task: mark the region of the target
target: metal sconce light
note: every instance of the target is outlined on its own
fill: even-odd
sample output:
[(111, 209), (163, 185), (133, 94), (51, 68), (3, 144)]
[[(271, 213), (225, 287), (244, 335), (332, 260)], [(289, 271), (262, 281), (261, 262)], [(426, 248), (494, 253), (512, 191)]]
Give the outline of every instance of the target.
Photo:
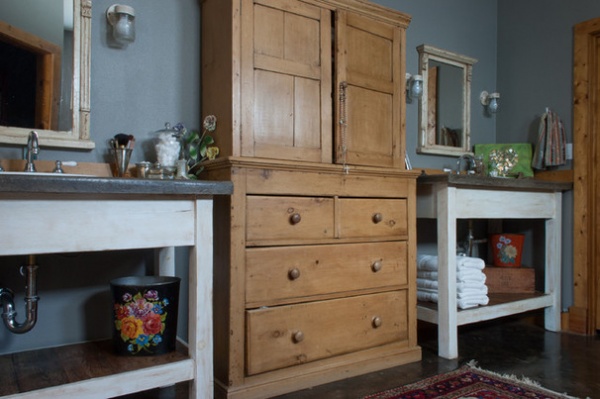
[(485, 106), (490, 114), (495, 114), (498, 110), (499, 106), (498, 99), (500, 98), (500, 94), (497, 92), (489, 93), (486, 91), (481, 91), (480, 98), (481, 104)]
[(132, 7), (124, 5), (113, 4), (108, 8), (106, 13), (107, 19), (112, 28), (114, 40), (121, 45), (125, 45), (134, 41), (135, 39), (135, 12)]
[(422, 97), (423, 91), (423, 77), (420, 75), (412, 75), (406, 72), (406, 86), (407, 94), (408, 98), (413, 99), (418, 99)]

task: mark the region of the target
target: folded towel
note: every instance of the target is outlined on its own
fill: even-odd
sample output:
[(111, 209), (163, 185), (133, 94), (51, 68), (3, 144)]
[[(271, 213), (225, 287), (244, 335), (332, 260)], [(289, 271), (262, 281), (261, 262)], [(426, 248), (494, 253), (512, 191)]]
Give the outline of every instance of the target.
[[(481, 289), (465, 291), (461, 292), (457, 292), (457, 298), (460, 299), (479, 298), (482, 296), (486, 296), (488, 292), (487, 286), (484, 285)], [(438, 295), (438, 290), (435, 288), (423, 288), (419, 287), (418, 292), (434, 293)]]
[[(465, 309), (475, 307), (481, 305), (486, 305), (489, 303), (489, 299), (487, 295), (481, 295), (479, 296), (475, 296), (463, 299), (457, 299), (457, 307), (461, 309)], [(417, 299), (421, 301), (438, 302), (438, 294), (434, 292), (425, 292), (417, 289)]]
[[(457, 270), (468, 269), (483, 270), (485, 266), (485, 262), (481, 259), (477, 258), (462, 256), (457, 256), (456, 259)], [(418, 255), (417, 262), (417, 270), (438, 271), (438, 257), (433, 255)]]
[[(484, 282), (478, 281), (468, 281), (466, 282), (457, 282), (456, 286), (457, 292), (468, 292), (474, 290), (485, 290), (487, 294), (487, 287)], [(438, 289), (439, 285), (437, 280), (433, 280), (426, 278), (417, 278), (417, 288), (423, 288)]]
[(483, 259), (471, 257), (463, 256), (458, 256), (457, 259), (457, 267), (460, 271), (461, 268), (466, 268), (479, 270), (483, 270), (485, 267), (485, 263)]
[[(457, 283), (485, 283), (486, 279), (486, 275), (481, 271), (475, 270), (465, 269), (457, 271), (457, 275), (456, 279)], [(427, 279), (435, 281), (438, 281), (438, 271), (423, 271), (417, 270), (417, 278)]]

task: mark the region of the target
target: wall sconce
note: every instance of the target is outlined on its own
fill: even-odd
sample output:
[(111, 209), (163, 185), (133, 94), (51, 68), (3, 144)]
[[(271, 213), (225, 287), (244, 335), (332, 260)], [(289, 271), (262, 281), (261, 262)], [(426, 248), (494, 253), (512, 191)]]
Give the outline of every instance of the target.
[(490, 114), (495, 114), (498, 110), (499, 106), (498, 99), (500, 98), (500, 94), (497, 92), (489, 93), (486, 91), (481, 91), (480, 98), (481, 104), (485, 106)]
[(106, 14), (108, 22), (112, 27), (114, 40), (121, 45), (125, 45), (135, 40), (135, 12), (133, 8), (129, 6), (115, 4), (108, 7)]
[(407, 94), (408, 98), (413, 99), (418, 99), (422, 97), (423, 91), (423, 79), (422, 75), (412, 75), (406, 72), (406, 86)]

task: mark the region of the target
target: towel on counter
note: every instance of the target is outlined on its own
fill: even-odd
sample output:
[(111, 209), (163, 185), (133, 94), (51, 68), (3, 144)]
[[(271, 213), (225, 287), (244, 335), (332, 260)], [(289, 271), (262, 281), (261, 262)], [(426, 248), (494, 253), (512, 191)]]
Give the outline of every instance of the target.
[(541, 116), (538, 131), (538, 137), (532, 161), (532, 167), (539, 170), (545, 169), (546, 167), (564, 165), (566, 162), (566, 136), (563, 122), (556, 113), (546, 108), (546, 112)]

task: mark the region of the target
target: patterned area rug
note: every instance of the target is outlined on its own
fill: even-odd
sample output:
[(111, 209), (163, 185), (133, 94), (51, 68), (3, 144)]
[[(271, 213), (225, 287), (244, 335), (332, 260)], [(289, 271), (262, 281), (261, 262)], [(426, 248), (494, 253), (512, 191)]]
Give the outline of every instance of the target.
[(432, 398), (445, 399), (510, 399), (517, 398), (540, 399), (574, 399), (573, 397), (553, 392), (541, 387), (536, 383), (526, 378), (519, 379), (513, 376), (502, 376), (492, 372), (483, 370), (477, 367), (472, 362), (456, 370), (425, 379), (415, 383), (364, 397), (364, 399), (428, 399)]

